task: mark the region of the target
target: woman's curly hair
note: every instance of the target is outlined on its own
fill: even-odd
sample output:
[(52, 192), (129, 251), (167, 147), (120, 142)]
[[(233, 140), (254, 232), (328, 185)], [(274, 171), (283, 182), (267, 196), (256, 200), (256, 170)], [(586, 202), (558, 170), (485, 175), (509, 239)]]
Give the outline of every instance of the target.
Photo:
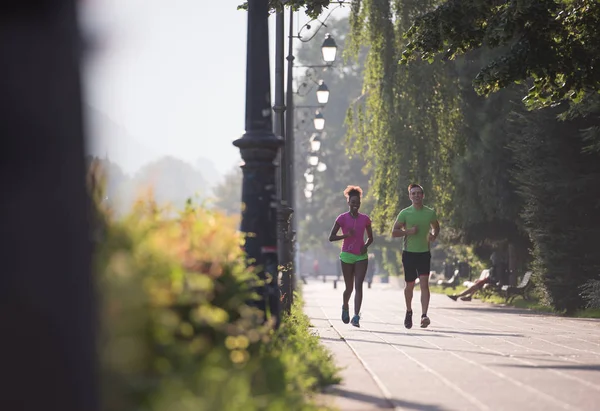
[(358, 186), (349, 185), (344, 191), (344, 195), (348, 200), (353, 196), (357, 196), (361, 199), (363, 192), (363, 190)]

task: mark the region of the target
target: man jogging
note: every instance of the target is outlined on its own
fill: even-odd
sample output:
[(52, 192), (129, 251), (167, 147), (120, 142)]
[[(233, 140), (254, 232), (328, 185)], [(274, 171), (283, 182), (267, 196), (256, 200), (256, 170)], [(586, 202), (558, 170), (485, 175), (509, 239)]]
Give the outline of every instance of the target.
[(430, 244), (435, 241), (439, 233), (440, 227), (435, 210), (423, 205), (424, 193), (423, 188), (417, 184), (410, 184), (408, 188), (409, 195), (412, 205), (400, 211), (392, 232), (392, 237), (403, 237), (403, 248), (402, 261), (404, 269), (406, 286), (404, 291), (407, 309), (404, 324), (407, 329), (412, 328), (412, 304), (413, 292), (416, 279), (420, 277), (421, 301), (422, 310), (421, 323), (421, 328), (426, 328), (430, 323), (427, 313), (430, 299), (430, 293), (428, 284), (431, 258)]

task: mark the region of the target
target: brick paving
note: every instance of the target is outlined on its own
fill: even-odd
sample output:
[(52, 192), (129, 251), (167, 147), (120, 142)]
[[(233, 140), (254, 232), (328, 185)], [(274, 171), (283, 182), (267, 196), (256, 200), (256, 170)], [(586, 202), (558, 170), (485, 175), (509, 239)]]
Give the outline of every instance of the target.
[(365, 295), (362, 310), (361, 329), (341, 322), (341, 301), (343, 288), (334, 289), (331, 281), (324, 283), (314, 280), (303, 286), (306, 313), (324, 345), (331, 351), (342, 370), (343, 383), (331, 388), (322, 400), (344, 411), (401, 410), (528, 410), (600, 410), (600, 320), (565, 318), (479, 302), (455, 302), (440, 294), (432, 294), (429, 313), (432, 323), (427, 329), (419, 329), (420, 307), (420, 292), (415, 292), (413, 305), (415, 326), (409, 331), (404, 328), (404, 298), (402, 289), (384, 284), (373, 284), (373, 288), (364, 290)]

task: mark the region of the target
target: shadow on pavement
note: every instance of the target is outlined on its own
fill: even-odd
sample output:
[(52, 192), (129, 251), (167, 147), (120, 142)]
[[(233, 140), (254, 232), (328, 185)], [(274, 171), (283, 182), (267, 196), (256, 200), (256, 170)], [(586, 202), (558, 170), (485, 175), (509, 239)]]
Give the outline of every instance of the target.
[[(394, 346), (400, 348), (413, 348), (430, 351), (441, 352), (451, 352), (466, 355), (474, 355), (483, 356), (512, 359), (522, 359), (532, 361), (542, 360), (548, 362), (557, 362), (563, 364), (567, 361), (556, 357), (552, 354), (521, 354), (497, 353), (480, 350), (456, 349), (447, 349), (439, 350), (438, 348), (422, 345), (401, 344), (382, 341), (370, 340), (355, 338), (336, 338), (319, 336), (319, 339), (334, 342), (341, 342), (345, 344), (354, 342), (376, 344)], [(564, 365), (548, 366), (538, 366), (537, 368), (552, 368), (575, 369), (596, 371), (600, 371), (600, 365), (583, 365), (579, 366), (569, 363)], [(520, 365), (513, 365), (516, 367), (522, 366)], [(504, 366), (513, 366), (507, 364)], [(536, 368), (535, 365), (530, 368)]]
[(467, 302), (465, 303), (457, 303), (456, 307), (448, 308), (450, 307), (437, 308), (440, 310), (460, 310), (480, 312), (499, 313), (519, 314), (523, 314), (535, 317), (550, 316), (556, 316), (556, 314), (550, 313), (532, 311), (532, 310), (514, 307), (500, 306), (486, 305), (470, 306), (470, 307), (465, 304), (471, 304)]
[(450, 336), (443, 335), (438, 333), (439, 334), (430, 334), (432, 335), (426, 334), (418, 334), (414, 332), (415, 331), (419, 331), (424, 333), (428, 331), (426, 331), (419, 328), (418, 329), (414, 329), (413, 331), (392, 331), (372, 330), (364, 329), (364, 331), (381, 334), (400, 335), (412, 336), (421, 337), (427, 336), (428, 337), (432, 337), (430, 336), (437, 337), (450, 338)]
[(363, 402), (368, 403), (382, 409), (393, 409), (394, 407), (400, 407), (405, 409), (431, 411), (442, 411), (446, 409), (435, 405), (411, 402), (393, 398), (390, 401), (382, 397), (377, 397), (370, 395), (345, 389), (341, 387), (333, 387), (324, 391), (328, 394)]
[(522, 338), (525, 336), (521, 334), (509, 333), (495, 333), (477, 332), (455, 331), (451, 331), (443, 329), (431, 329), (426, 332), (433, 333), (458, 334), (462, 335), (473, 336), (482, 336), (505, 337), (518, 337)]
[[(412, 331), (396, 331), (398, 332), (391, 331), (369, 330), (364, 330), (376, 333), (398, 335), (402, 335), (422, 337), (441, 337), (450, 338), (452, 337), (444, 334), (456, 334), (476, 336), (508, 337), (525, 337), (521, 334), (509, 333), (496, 333), (474, 332), (453, 331), (449, 331), (442, 329), (416, 329)], [(417, 334), (413, 332), (416, 331), (423, 333), (421, 334)], [(396, 324), (388, 324), (394, 326)]]
[(553, 369), (558, 370), (573, 370), (596, 371), (600, 371), (600, 364), (596, 364), (584, 365), (585, 364), (577, 365), (534, 365), (534, 366), (519, 364), (500, 364), (501, 366), (517, 368)]

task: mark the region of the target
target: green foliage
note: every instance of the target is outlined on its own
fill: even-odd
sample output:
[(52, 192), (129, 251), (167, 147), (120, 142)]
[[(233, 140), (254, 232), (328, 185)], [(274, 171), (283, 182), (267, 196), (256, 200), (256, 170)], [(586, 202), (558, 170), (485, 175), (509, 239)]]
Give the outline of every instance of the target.
[(303, 302), (299, 293), (295, 293), (293, 307), (290, 315), (284, 319), (282, 326), (276, 332), (271, 345), (264, 348), (274, 358), (282, 357), (288, 365), (289, 380), (294, 381), (297, 385), (291, 389), (302, 393), (315, 390), (319, 388), (338, 383), (341, 381), (338, 375), (339, 370), (334, 364), (330, 353), (323, 347), (318, 336), (310, 331), (311, 324), (309, 319), (302, 311)]
[(532, 80), (525, 102), (532, 108), (546, 107), (564, 100), (579, 102), (588, 90), (597, 90), (600, 85), (600, 75), (596, 69), (600, 61), (600, 3), (595, 0), (550, 0), (524, 1), (446, 0), (437, 8), (415, 19), (411, 28), (405, 32), (409, 41), (400, 60), (405, 64), (414, 59), (431, 60), (439, 54), (448, 60), (468, 51), (484, 46), (492, 48), (507, 46), (506, 51), (481, 67), (473, 82), (478, 92), (486, 95), (512, 85)]
[[(371, 193), (377, 201), (373, 215), (380, 233), (385, 233), (398, 209), (408, 204), (405, 186), (414, 179), (424, 185), (428, 203), (434, 205), (442, 219), (444, 243), (438, 252), (451, 245), (471, 244), (478, 253), (494, 247), (511, 245), (513, 260), (521, 271), (531, 258), (538, 280), (547, 301), (560, 311), (572, 312), (583, 305), (578, 287), (599, 270), (590, 235), (600, 226), (597, 214), (599, 192), (592, 182), (597, 178), (600, 134), (597, 115), (600, 110), (597, 77), (592, 64), (600, 54), (597, 38), (598, 3), (583, 1), (551, 1), (499, 2), (467, 1), (426, 2), (361, 0), (353, 3), (351, 49), (355, 54), (364, 45), (369, 47), (363, 87), (365, 98), (348, 111), (349, 140), (372, 166)], [(542, 121), (533, 113), (524, 112), (521, 97), (529, 92), (526, 108), (533, 109), (569, 99), (572, 105), (551, 111), (567, 123), (562, 124), (547, 114)], [(519, 111), (523, 121), (511, 122), (513, 111)], [(473, 78), (479, 92), (488, 98), (476, 94), (472, 87)], [(398, 59), (408, 64), (397, 66)], [(521, 83), (528, 83), (529, 91)]]
[[(312, 18), (316, 18), (317, 17), (328, 8), (331, 3), (337, 3), (336, 1), (326, 0), (289, 0), (285, 1), (277, 0), (269, 0), (269, 6), (272, 12), (283, 9), (283, 6), (291, 7), (295, 10), (299, 10), (300, 8), (304, 8), (307, 15)], [(248, 2), (247, 1), (238, 6), (238, 10), (247, 10), (248, 6)]]
[(518, 183), (518, 189), (525, 202), (522, 213), (528, 233), (533, 244), (534, 272), (543, 284), (546, 300), (559, 311), (566, 310), (569, 314), (582, 307), (585, 303), (580, 294), (580, 286), (589, 280), (595, 278), (600, 270), (600, 256), (596, 249), (595, 233), (600, 225), (599, 209), (600, 187), (597, 182), (600, 177), (600, 163), (596, 154), (581, 152), (585, 144), (578, 131), (589, 127), (596, 119), (561, 121), (556, 120), (556, 116), (565, 111), (564, 106), (548, 110), (543, 110), (514, 116), (512, 132), (514, 136), (511, 146), (516, 162), (515, 178)]
[(375, 200), (372, 216), (378, 243), (383, 242), (383, 264), (388, 272), (400, 272), (400, 255), (398, 242), (389, 240), (390, 229), (399, 211), (410, 204), (406, 187), (412, 182), (419, 182), (425, 189), (427, 203), (434, 206), (443, 221), (448, 220), (454, 188), (449, 178), (452, 168), (451, 160), (460, 149), (460, 141), (454, 138), (458, 133), (461, 119), (458, 95), (452, 67), (439, 61), (433, 64), (422, 62), (408, 66), (398, 66), (397, 62), (406, 43), (402, 35), (414, 17), (436, 5), (435, 1), (408, 1), (400, 2), (365, 0), (353, 2), (351, 18), (351, 42), (346, 56), (352, 57), (361, 52), (367, 52), (363, 85), (363, 97), (352, 105), (347, 113), (347, 144), (353, 154), (363, 157), (371, 174), (369, 195)]
[(516, 190), (510, 171), (514, 166), (514, 160), (508, 146), (510, 142), (510, 135), (507, 130), (507, 118), (515, 107), (520, 107), (519, 97), (521, 90), (516, 87), (512, 87), (485, 98), (476, 94), (470, 85), (470, 80), (475, 73), (480, 62), (488, 60), (499, 53), (483, 48), (455, 59), (454, 67), (457, 74), (462, 118), (459, 131), (455, 136), (457, 149), (452, 160), (452, 169), (448, 175), (454, 189), (448, 213), (452, 227), (457, 230), (455, 234), (460, 241), (470, 244), (497, 244), (505, 240), (515, 245), (519, 253), (526, 256), (529, 246), (519, 213), (523, 203)]
[(582, 296), (585, 301), (588, 308), (593, 308), (600, 309), (600, 280), (596, 279), (592, 279), (585, 283), (582, 287)]
[[(264, 321), (261, 313), (247, 304), (255, 298), (254, 286), (258, 284), (258, 277), (244, 266), (241, 235), (236, 229), (237, 221), (218, 212), (193, 206), (190, 201), (181, 212), (159, 206), (154, 200), (139, 200), (127, 218), (115, 220), (103, 208), (105, 203), (97, 202), (97, 250), (95, 267), (101, 300), (101, 374), (104, 410), (132, 410), (282, 410), (286, 409), (315, 410), (320, 408), (309, 401), (310, 393), (338, 380), (330, 356), (309, 331), (307, 321), (298, 305), (276, 332), (270, 323)], [(103, 198), (101, 187), (101, 170), (94, 166), (89, 175), (95, 200)]]
[(433, 293), (439, 294), (450, 295), (459, 294), (467, 289), (468, 288), (461, 285), (458, 286), (454, 289), (450, 287), (444, 288), (442, 286), (434, 285), (429, 285), (430, 292)]

